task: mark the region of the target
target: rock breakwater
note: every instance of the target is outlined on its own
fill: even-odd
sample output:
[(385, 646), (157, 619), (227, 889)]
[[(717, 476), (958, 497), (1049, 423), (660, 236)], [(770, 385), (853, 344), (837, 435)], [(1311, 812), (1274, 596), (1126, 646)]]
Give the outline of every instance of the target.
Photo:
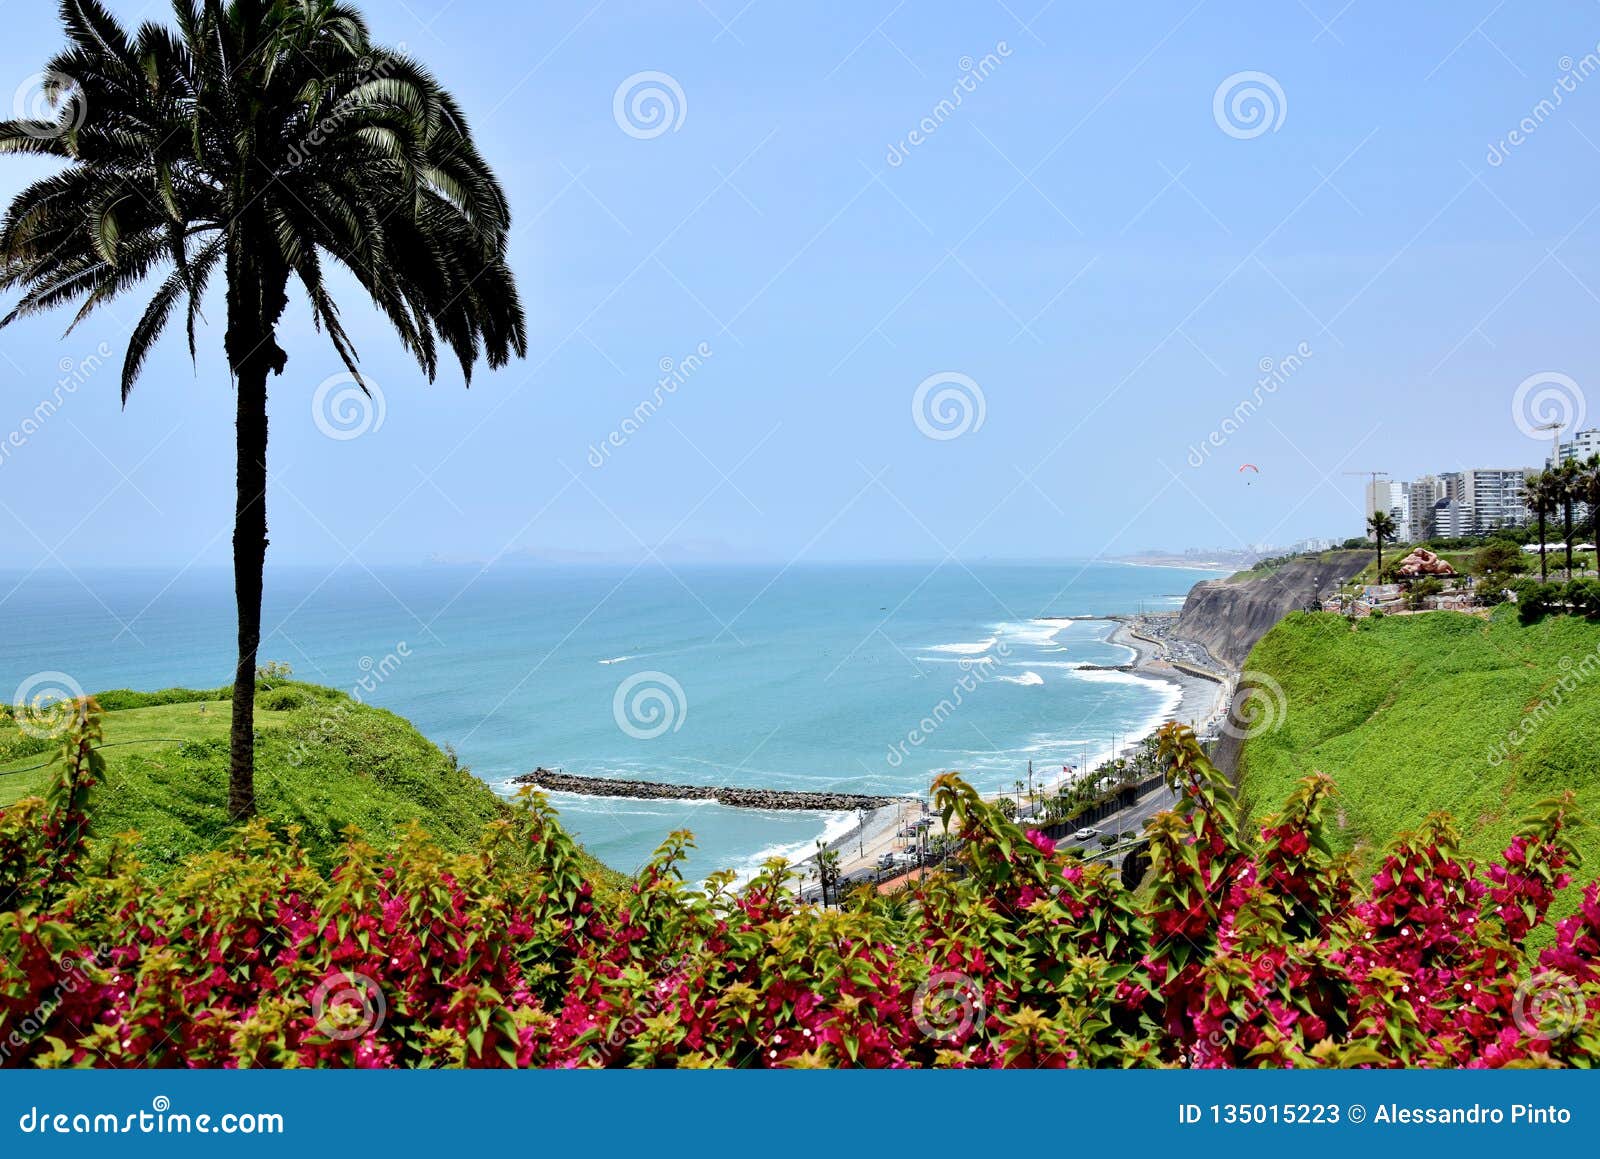
[(512, 783), (536, 786), (551, 791), (597, 796), (682, 800), (713, 800), (722, 805), (741, 808), (826, 811), (876, 809), (895, 804), (904, 798), (837, 792), (809, 792), (753, 788), (697, 786), (577, 775), (540, 768), (514, 778)]

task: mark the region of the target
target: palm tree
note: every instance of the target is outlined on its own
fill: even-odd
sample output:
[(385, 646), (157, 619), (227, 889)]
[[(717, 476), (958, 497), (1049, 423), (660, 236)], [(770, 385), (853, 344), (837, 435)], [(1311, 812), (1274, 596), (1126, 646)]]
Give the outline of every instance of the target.
[(1598, 544), (1595, 559), (1597, 574), (1600, 574), (1600, 453), (1596, 453), (1581, 465), (1579, 472), (1579, 489), (1582, 500), (1589, 508), (1590, 530), (1590, 538)]
[(1565, 546), (1566, 575), (1569, 580), (1573, 572), (1573, 517), (1575, 504), (1582, 501), (1582, 484), (1577, 463), (1569, 460), (1562, 463), (1556, 470), (1558, 492), (1557, 497), (1562, 511)]
[(829, 887), (836, 884), (840, 876), (840, 860), (838, 852), (827, 849), (825, 843), (820, 839), (816, 843), (818, 849), (816, 871), (821, 891), (822, 904), (826, 906), (829, 902)]
[(191, 358), (204, 291), (219, 268), (225, 284), (226, 322), (223, 345), (237, 394), (234, 565), (238, 628), (231, 736), (229, 814), (236, 819), (253, 814), (253, 701), (267, 532), (267, 382), (288, 360), (276, 337), (293, 280), (303, 289), (311, 316), (361, 390), (368, 390), (324, 273), (329, 261), (352, 274), (432, 381), (441, 343), (454, 353), (467, 380), (479, 356), (496, 368), (527, 349), (523, 315), (506, 257), (510, 210), (499, 183), (476, 149), (463, 115), (450, 95), (413, 59), (372, 44), (360, 13), (336, 0), (173, 0), (176, 28), (148, 22), (129, 35), (98, 0), (60, 0), (68, 47), (46, 66), (46, 89), (56, 119), (0, 121), (0, 152), (58, 157), (66, 167), (21, 191), (0, 223), (0, 289), (22, 288), (22, 299), (0, 325), (64, 304), (82, 302), (72, 326), (96, 308), (156, 276), (128, 345), (120, 383), (124, 405), (156, 340), (176, 314), (185, 319)]
[(1529, 474), (1526, 486), (1527, 504), (1536, 516), (1539, 541), (1540, 579), (1542, 583), (1547, 581), (1546, 535), (1547, 517), (1558, 508), (1561, 487), (1557, 473), (1551, 469)]
[(1383, 544), (1386, 538), (1391, 538), (1396, 534), (1397, 528), (1393, 517), (1388, 511), (1375, 511), (1367, 517), (1367, 529), (1375, 541), (1377, 549), (1377, 579), (1381, 583)]

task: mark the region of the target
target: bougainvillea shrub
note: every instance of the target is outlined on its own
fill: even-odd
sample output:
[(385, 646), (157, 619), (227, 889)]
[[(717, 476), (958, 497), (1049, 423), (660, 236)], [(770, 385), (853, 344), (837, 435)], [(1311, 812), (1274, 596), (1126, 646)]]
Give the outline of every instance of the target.
[(680, 872), (690, 837), (678, 832), (619, 894), (585, 881), (579, 851), (540, 796), (523, 797), (513, 818), (489, 824), (473, 854), (445, 854), (419, 829), (388, 849), (373, 849), (352, 831), (341, 865), (324, 875), (299, 852), (294, 834), (252, 822), (225, 847), (159, 877), (140, 868), (126, 839), (92, 833), (99, 711), (85, 701), (64, 741), (52, 792), (0, 812), (0, 1066), (275, 1066), (1226, 1067), (1591, 1065), (1600, 1055), (1600, 890), (1589, 884), (1576, 913), (1547, 928), (1551, 899), (1572, 885), (1571, 802), (1548, 801), (1493, 866), (1463, 861), (1448, 817), (1399, 838), (1370, 881), (1328, 850), (1322, 830), (1335, 786), (1313, 776), (1260, 828), (1247, 829), (1231, 792), (1185, 727), (1162, 732), (1159, 752), (1181, 804), (1147, 826), (1149, 873), (1133, 891), (1108, 864), (1079, 862), (1015, 825), (953, 773), (934, 782), (934, 803), (963, 844), (955, 867), (888, 897), (864, 890), (839, 911), (801, 903), (791, 868), (777, 861), (740, 889), (728, 873), (691, 887)]

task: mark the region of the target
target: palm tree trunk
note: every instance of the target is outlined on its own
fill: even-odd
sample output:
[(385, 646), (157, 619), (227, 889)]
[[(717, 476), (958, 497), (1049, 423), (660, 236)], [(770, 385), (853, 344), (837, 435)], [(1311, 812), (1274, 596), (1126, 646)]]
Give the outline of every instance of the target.
[(226, 350), (237, 388), (235, 526), (233, 543), (238, 647), (232, 703), (228, 808), (230, 820), (240, 821), (254, 814), (254, 690), (260, 637), (264, 562), (268, 542), (265, 501), (267, 482), (267, 381), (269, 373), (282, 373), (287, 357), (276, 341), (276, 325), (287, 303), (287, 271), (274, 258), (276, 246), (254, 241), (269, 236), (264, 221), (247, 211), (230, 240), (227, 262), (228, 273)]
[(1573, 566), (1573, 504), (1569, 497), (1563, 501), (1563, 511), (1565, 546), (1566, 570), (1568, 579), (1572, 578)]
[(1547, 582), (1547, 570), (1545, 545), (1546, 537), (1546, 515), (1542, 508), (1538, 514), (1538, 522), (1540, 569), (1541, 583)]
[(254, 739), (253, 722), (255, 681), (260, 639), (264, 563), (268, 539), (265, 502), (268, 428), (266, 401), (267, 366), (248, 364), (238, 379), (236, 434), (236, 505), (233, 544), (237, 623), (237, 656), (232, 704), (228, 809), (230, 820), (242, 820), (254, 815), (253, 756)]

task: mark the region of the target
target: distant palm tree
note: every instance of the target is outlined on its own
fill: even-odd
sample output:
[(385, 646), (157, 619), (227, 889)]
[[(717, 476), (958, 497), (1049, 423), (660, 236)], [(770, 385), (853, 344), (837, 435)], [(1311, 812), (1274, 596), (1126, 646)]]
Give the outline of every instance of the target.
[(1557, 474), (1549, 469), (1529, 474), (1525, 489), (1528, 506), (1536, 516), (1539, 543), (1540, 575), (1541, 584), (1548, 579), (1546, 551), (1547, 517), (1556, 511), (1560, 502), (1561, 485)]
[(0, 289), (23, 288), (22, 299), (0, 325), (62, 304), (83, 302), (73, 323), (155, 274), (158, 279), (128, 342), (120, 386), (124, 404), (152, 348), (176, 312), (185, 320), (191, 356), (205, 289), (220, 267), (225, 284), (226, 324), (223, 345), (237, 392), (234, 566), (238, 627), (231, 736), (229, 814), (236, 819), (253, 814), (253, 705), (267, 531), (267, 382), (288, 360), (277, 339), (292, 280), (300, 282), (310, 313), (354, 381), (368, 391), (325, 275), (325, 263), (341, 266), (360, 284), (432, 381), (441, 343), (455, 354), (467, 379), (480, 355), (493, 368), (526, 351), (524, 317), (506, 258), (509, 206), (453, 98), (413, 59), (372, 44), (360, 13), (336, 0), (174, 0), (176, 29), (147, 22), (130, 35), (97, 0), (60, 0), (69, 47), (47, 64), (45, 91), (56, 119), (0, 121), (0, 153), (44, 155), (68, 164), (16, 196), (0, 226)]
[(822, 904), (826, 906), (829, 902), (829, 888), (835, 885), (840, 877), (840, 858), (838, 852), (827, 849), (823, 841), (819, 839), (816, 843), (817, 847), (817, 864), (816, 871), (821, 891)]
[(1589, 509), (1590, 529), (1590, 539), (1596, 542), (1595, 562), (1598, 573), (1600, 570), (1600, 453), (1596, 453), (1582, 464), (1579, 477), (1581, 498)]
[(1388, 511), (1376, 511), (1369, 515), (1367, 521), (1367, 529), (1375, 541), (1377, 549), (1377, 578), (1381, 583), (1382, 565), (1382, 552), (1385, 539), (1392, 539), (1397, 530), (1396, 522)]
[(1573, 527), (1574, 505), (1582, 501), (1582, 483), (1580, 471), (1575, 461), (1565, 461), (1556, 469), (1558, 496), (1563, 518), (1566, 570), (1567, 578), (1571, 578), (1573, 571)]

